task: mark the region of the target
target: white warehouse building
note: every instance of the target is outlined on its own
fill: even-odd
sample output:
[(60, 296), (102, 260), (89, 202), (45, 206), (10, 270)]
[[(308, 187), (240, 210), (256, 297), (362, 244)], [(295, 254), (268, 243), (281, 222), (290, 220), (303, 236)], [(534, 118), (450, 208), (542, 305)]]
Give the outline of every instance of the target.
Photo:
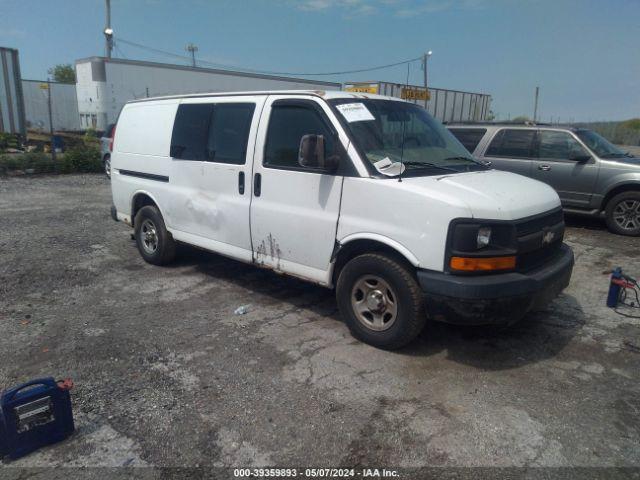
[(122, 106), (129, 100), (148, 97), (177, 94), (226, 91), (277, 90), (341, 90), (341, 84), (328, 82), (213, 69), (209, 69), (152, 62), (98, 57), (76, 60), (76, 90), (81, 129), (92, 128), (99, 130), (105, 130), (108, 124), (115, 122)]

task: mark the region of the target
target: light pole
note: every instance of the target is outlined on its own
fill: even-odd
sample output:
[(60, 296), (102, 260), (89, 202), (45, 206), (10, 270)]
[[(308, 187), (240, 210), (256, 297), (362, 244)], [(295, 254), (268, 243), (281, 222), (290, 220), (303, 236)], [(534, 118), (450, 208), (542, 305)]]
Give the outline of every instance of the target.
[(103, 31), (105, 36), (106, 42), (106, 54), (107, 58), (112, 58), (113, 40), (113, 31), (111, 27), (111, 4), (110, 0), (106, 0), (106, 23), (104, 31)]
[(423, 68), (424, 76), (425, 98), (425, 106), (424, 104), (425, 109), (427, 108), (428, 96), (428, 60), (431, 55), (432, 55), (432, 51), (430, 50), (424, 54), (423, 57)]

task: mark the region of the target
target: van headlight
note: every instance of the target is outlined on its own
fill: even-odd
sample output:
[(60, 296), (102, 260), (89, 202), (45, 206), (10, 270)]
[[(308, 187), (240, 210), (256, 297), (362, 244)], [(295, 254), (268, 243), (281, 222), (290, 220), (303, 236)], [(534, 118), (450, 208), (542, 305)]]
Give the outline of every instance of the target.
[(467, 220), (453, 220), (449, 233), (447, 263), (445, 268), (453, 272), (473, 272), (497, 270), (511, 270), (515, 268), (518, 245), (515, 226), (508, 222), (475, 222), (471, 219)]
[(483, 226), (478, 229), (477, 240), (477, 248), (480, 249), (489, 245), (491, 240), (492, 229), (488, 226)]

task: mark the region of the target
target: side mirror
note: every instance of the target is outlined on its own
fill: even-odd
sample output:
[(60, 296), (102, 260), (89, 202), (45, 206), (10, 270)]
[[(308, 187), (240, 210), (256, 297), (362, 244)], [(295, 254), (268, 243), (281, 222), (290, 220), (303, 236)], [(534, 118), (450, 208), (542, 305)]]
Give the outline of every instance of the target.
[(583, 152), (574, 152), (576, 151), (569, 153), (569, 160), (575, 161), (579, 163), (583, 163), (589, 161), (591, 158), (591, 156), (586, 154)]
[(338, 166), (338, 156), (334, 155), (326, 156), (325, 145), (325, 138), (321, 135), (309, 134), (303, 136), (300, 143), (298, 158), (298, 162), (300, 166), (307, 168), (328, 172), (334, 171)]

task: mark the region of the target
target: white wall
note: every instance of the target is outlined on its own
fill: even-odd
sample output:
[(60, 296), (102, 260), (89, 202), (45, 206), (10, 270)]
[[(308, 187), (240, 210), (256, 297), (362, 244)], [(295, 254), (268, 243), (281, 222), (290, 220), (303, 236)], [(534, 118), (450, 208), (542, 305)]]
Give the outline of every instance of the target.
[(106, 115), (106, 103), (107, 99), (105, 95), (106, 87), (106, 83), (102, 81), (94, 81), (92, 75), (92, 69), (91, 62), (85, 62), (76, 64), (76, 86), (78, 109), (80, 120), (80, 128), (85, 129), (91, 127), (101, 130), (105, 129), (108, 123)]
[(266, 78), (235, 73), (226, 74), (213, 71), (188, 69), (154, 65), (109, 61), (105, 62), (106, 82), (96, 82), (92, 77), (91, 60), (76, 64), (78, 105), (80, 115), (96, 115), (97, 129), (104, 129), (107, 124), (115, 122), (122, 106), (129, 100), (155, 96), (195, 93), (264, 90), (318, 90), (339, 89), (340, 85), (330, 86), (324, 83), (311, 83), (293, 79)]

